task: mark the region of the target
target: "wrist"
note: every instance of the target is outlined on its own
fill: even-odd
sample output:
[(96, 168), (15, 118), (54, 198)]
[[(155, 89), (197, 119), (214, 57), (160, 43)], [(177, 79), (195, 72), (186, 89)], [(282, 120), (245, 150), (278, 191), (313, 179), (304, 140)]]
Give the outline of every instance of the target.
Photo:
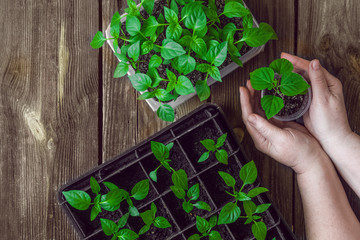
[(296, 176), (313, 174), (322, 169), (328, 164), (331, 164), (331, 161), (329, 157), (323, 150), (323, 149), (319, 148), (319, 149), (310, 155), (299, 160), (300, 163), (303, 163), (293, 167), (294, 172), (298, 175)]
[(355, 133), (351, 131), (338, 137), (334, 139), (329, 139), (329, 141), (326, 141), (322, 143), (321, 144), (325, 151), (330, 157), (331, 159), (335, 160), (339, 158), (352, 152), (352, 149), (359, 149), (360, 147), (360, 139), (359, 135), (355, 134)]

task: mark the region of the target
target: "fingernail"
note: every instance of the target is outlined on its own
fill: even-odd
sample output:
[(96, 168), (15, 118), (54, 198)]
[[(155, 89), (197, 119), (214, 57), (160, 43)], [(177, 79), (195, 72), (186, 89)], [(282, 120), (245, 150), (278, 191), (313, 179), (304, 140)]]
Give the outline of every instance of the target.
[(320, 64), (319, 60), (313, 60), (311, 63), (311, 65), (312, 69), (316, 71), (320, 69)]
[(256, 120), (256, 116), (253, 114), (249, 116), (248, 119), (249, 122), (254, 125), (255, 124), (257, 119)]

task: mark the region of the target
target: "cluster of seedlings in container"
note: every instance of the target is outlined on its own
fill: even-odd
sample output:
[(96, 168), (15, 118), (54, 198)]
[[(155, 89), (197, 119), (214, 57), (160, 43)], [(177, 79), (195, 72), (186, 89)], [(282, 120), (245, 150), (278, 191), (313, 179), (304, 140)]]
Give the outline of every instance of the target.
[[(161, 104), (156, 113), (162, 120), (174, 122), (175, 110), (166, 102), (175, 101), (180, 95), (187, 95), (196, 92), (201, 101), (208, 99), (210, 95), (210, 89), (207, 82), (209, 77), (222, 82), (220, 70), (232, 61), (242, 66), (239, 57), (252, 47), (258, 47), (273, 39), (277, 39), (276, 33), (268, 23), (260, 23), (259, 27), (254, 27), (252, 14), (244, 5), (242, 0), (225, 1), (167, 0), (142, 0), (138, 6), (134, 0), (127, 0), (128, 7), (122, 16), (117, 11), (112, 18), (110, 26), (111, 39), (106, 39), (101, 31), (97, 32), (91, 43), (92, 48), (100, 48), (108, 40), (113, 40), (113, 46), (115, 54), (121, 62), (116, 67), (114, 77), (118, 78), (127, 74), (132, 67), (136, 73), (128, 76), (134, 88), (141, 93), (140, 100), (154, 98)], [(126, 17), (125, 22), (121, 19)]]
[[(120, 204), (124, 201), (129, 205), (128, 211), (119, 219), (117, 223), (111, 220), (102, 218), (100, 220), (102, 229), (105, 235), (112, 236), (112, 240), (118, 239), (129, 240), (138, 239), (141, 235), (147, 233), (152, 225), (156, 228), (168, 228), (172, 227), (168, 220), (162, 216), (157, 216), (157, 208), (154, 202), (151, 203), (150, 209), (140, 213), (133, 203), (132, 199), (137, 200), (141, 200), (145, 199), (149, 192), (149, 179), (143, 180), (135, 184), (130, 193), (109, 182), (103, 182), (109, 191), (107, 194), (100, 194), (101, 189), (99, 183), (91, 176), (90, 181), (91, 190), (96, 196), (93, 201), (89, 194), (84, 191), (74, 190), (63, 192), (66, 199), (69, 204), (76, 209), (81, 210), (86, 210), (92, 206), (91, 217), (92, 222), (102, 210), (109, 211), (115, 211), (120, 208)], [(224, 192), (218, 194), (228, 194), (234, 199), (222, 207), (219, 213), (212, 213), (208, 221), (205, 216), (196, 216), (196, 227), (199, 232), (190, 236), (187, 240), (195, 240), (206, 238), (213, 240), (218, 240), (222, 239), (220, 232), (215, 229), (219, 225), (235, 223), (238, 219), (246, 219), (245, 224), (252, 224), (251, 229), (253, 234), (256, 239), (261, 240), (265, 239), (267, 231), (267, 227), (258, 214), (265, 212), (272, 204), (260, 204), (258, 206), (251, 200), (260, 194), (268, 191), (268, 189), (261, 187), (256, 187), (244, 192), (245, 185), (253, 184), (257, 177), (257, 170), (253, 160), (243, 166), (240, 170), (239, 175), (242, 182), (238, 187), (234, 177), (223, 171), (218, 171), (219, 179), (223, 179), (226, 186), (224, 186)], [(197, 201), (200, 195), (200, 184), (196, 183), (189, 187), (188, 177), (184, 169), (174, 169), (171, 165), (170, 152), (174, 144), (170, 143), (166, 145), (153, 141), (151, 143), (151, 151), (159, 163), (158, 167), (149, 173), (149, 177), (156, 183), (158, 178), (157, 172), (160, 167), (167, 169), (173, 185), (169, 186), (174, 195), (181, 201), (183, 210), (189, 215), (194, 208), (211, 212), (212, 210), (209, 204), (203, 201)], [(208, 151), (219, 152), (219, 148), (223, 146), (226, 140), (227, 133), (217, 139), (217, 143), (210, 139), (201, 141)], [(135, 217), (140, 217), (144, 224), (138, 232), (125, 228), (130, 216)], [(240, 202), (246, 214), (241, 216)], [(227, 152), (223, 149), (226, 153), (226, 162), (218, 159), (222, 163), (227, 163)]]

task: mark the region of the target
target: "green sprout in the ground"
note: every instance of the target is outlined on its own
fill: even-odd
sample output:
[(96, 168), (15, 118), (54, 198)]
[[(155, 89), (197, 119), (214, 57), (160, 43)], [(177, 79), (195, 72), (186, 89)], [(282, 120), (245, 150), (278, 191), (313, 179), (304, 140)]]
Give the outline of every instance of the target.
[(214, 230), (212, 230), (217, 224), (217, 217), (218, 216), (214, 215), (208, 221), (205, 219), (199, 216), (196, 217), (196, 226), (197, 230), (202, 234), (194, 234), (189, 237), (188, 240), (199, 240), (203, 238), (208, 237), (209, 240), (222, 240), (222, 238), (219, 232)]
[(150, 230), (151, 225), (154, 225), (154, 227), (162, 229), (171, 227), (171, 225), (167, 219), (161, 216), (156, 217), (157, 209), (156, 205), (153, 203), (151, 203), (151, 209), (146, 211), (142, 213), (140, 213), (140, 215), (142, 219), (145, 224), (140, 230), (139, 233), (139, 235), (141, 235), (145, 233)]
[(201, 143), (208, 151), (202, 154), (198, 161), (199, 163), (202, 162), (206, 161), (209, 157), (210, 156), (210, 152), (215, 152), (215, 156), (216, 158), (219, 162), (227, 165), (228, 163), (228, 154), (226, 150), (224, 149), (219, 149), (223, 146), (227, 136), (227, 133), (225, 133), (217, 139), (217, 143), (215, 145), (215, 141), (211, 139), (207, 139), (200, 141)]
[(92, 205), (91, 216), (91, 221), (93, 221), (98, 215), (103, 210), (112, 212), (118, 210), (120, 207), (120, 203), (125, 200), (129, 206), (129, 212), (131, 216), (139, 216), (138, 209), (134, 205), (132, 199), (138, 200), (142, 200), (148, 195), (149, 189), (149, 180), (147, 179), (141, 181), (135, 184), (131, 191), (131, 195), (123, 189), (118, 188), (115, 184), (108, 182), (102, 182), (110, 191), (106, 194), (100, 194), (101, 189), (99, 184), (94, 177), (90, 177), (90, 182), (91, 190), (96, 196), (92, 202), (92, 200), (89, 194), (84, 191), (78, 190), (73, 190), (62, 192), (69, 204), (73, 207), (78, 210), (86, 210)]
[(134, 240), (139, 238), (139, 235), (133, 231), (129, 229), (123, 229), (125, 226), (127, 222), (129, 215), (128, 213), (121, 217), (117, 224), (114, 222), (110, 220), (101, 218), (100, 220), (101, 222), (101, 226), (104, 233), (108, 236), (112, 236), (111, 240)]
[[(243, 192), (244, 187), (249, 184), (253, 184), (257, 177), (257, 170), (254, 162), (252, 161), (242, 167), (239, 174), (240, 178), (242, 182), (241, 188), (237, 191), (235, 187), (236, 181), (231, 175), (225, 172), (220, 171), (218, 172), (221, 177), (224, 181), (227, 186), (231, 188), (232, 192), (225, 192), (234, 198), (235, 202), (230, 202), (225, 205), (221, 210), (219, 216), (218, 225), (234, 223), (236, 221), (240, 218), (246, 219), (245, 224), (252, 224), (252, 232), (254, 236), (257, 240), (264, 240), (266, 236), (267, 232), (267, 228), (265, 224), (261, 219), (261, 216), (256, 215), (265, 212), (269, 208), (271, 204), (263, 204), (256, 206), (254, 202), (250, 200), (260, 194), (268, 191), (268, 189), (261, 187), (257, 187), (252, 189), (247, 193)], [(242, 202), (244, 210), (245, 210), (246, 216), (241, 216), (241, 210), (239, 206), (238, 207), (238, 202)]]

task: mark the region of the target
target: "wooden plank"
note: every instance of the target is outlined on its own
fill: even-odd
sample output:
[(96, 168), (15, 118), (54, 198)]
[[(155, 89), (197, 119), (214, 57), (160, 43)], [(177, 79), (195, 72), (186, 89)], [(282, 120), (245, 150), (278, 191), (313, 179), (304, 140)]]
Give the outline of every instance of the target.
[(57, 191), (60, 185), (97, 165), (98, 148), (98, 117), (98, 52), (89, 49), (90, 36), (98, 27), (98, 1), (32, 1), (8, 0), (0, 2), (1, 36), (2, 55), (0, 62), (0, 82), (1, 86), (0, 103), (0, 140), (1, 144), (0, 153), (1, 164), (0, 181), (0, 198), (3, 204), (0, 220), (2, 239), (79, 239), (57, 202)]
[[(308, 59), (318, 58), (326, 69), (341, 80), (343, 84), (346, 106), (351, 127), (358, 135), (360, 132), (360, 115), (358, 110), (360, 103), (360, 49), (359, 45), (360, 33), (359, 25), (360, 21), (358, 14), (360, 11), (360, 6), (358, 0), (340, 1), (312, 0), (299, 1), (298, 28), (298, 43), (297, 41), (298, 54)], [(360, 218), (360, 201), (353, 191), (344, 183), (347, 194), (352, 207), (358, 218)], [(299, 236), (303, 228), (303, 222), (301, 218), (299, 223), (295, 222), (295, 229)], [(303, 210), (300, 208), (295, 208), (297, 214)], [(298, 193), (295, 198), (300, 200)], [(304, 235), (298, 239), (305, 239)]]
[[(259, 67), (268, 66), (270, 62), (280, 56), (281, 51), (294, 52), (295, 22), (294, 1), (280, 0), (262, 1), (258, 0), (256, 1), (246, 1), (256, 19), (260, 22), (266, 22), (273, 26), (279, 37), (279, 41), (272, 41), (267, 44), (264, 52), (259, 55), (225, 78), (221, 84), (215, 84), (212, 88), (212, 102), (221, 106), (227, 116), (229, 121), (233, 128), (241, 128), (246, 130), (241, 118), (241, 109), (239, 99), (239, 87), (244, 86), (249, 78), (249, 73)], [(256, 150), (250, 136), (246, 133), (244, 139), (243, 145), (249, 157), (255, 161), (259, 169), (261, 176), (262, 184), (270, 189), (270, 198), (280, 211), (289, 225), (293, 226), (293, 174), (291, 170), (283, 166)]]

